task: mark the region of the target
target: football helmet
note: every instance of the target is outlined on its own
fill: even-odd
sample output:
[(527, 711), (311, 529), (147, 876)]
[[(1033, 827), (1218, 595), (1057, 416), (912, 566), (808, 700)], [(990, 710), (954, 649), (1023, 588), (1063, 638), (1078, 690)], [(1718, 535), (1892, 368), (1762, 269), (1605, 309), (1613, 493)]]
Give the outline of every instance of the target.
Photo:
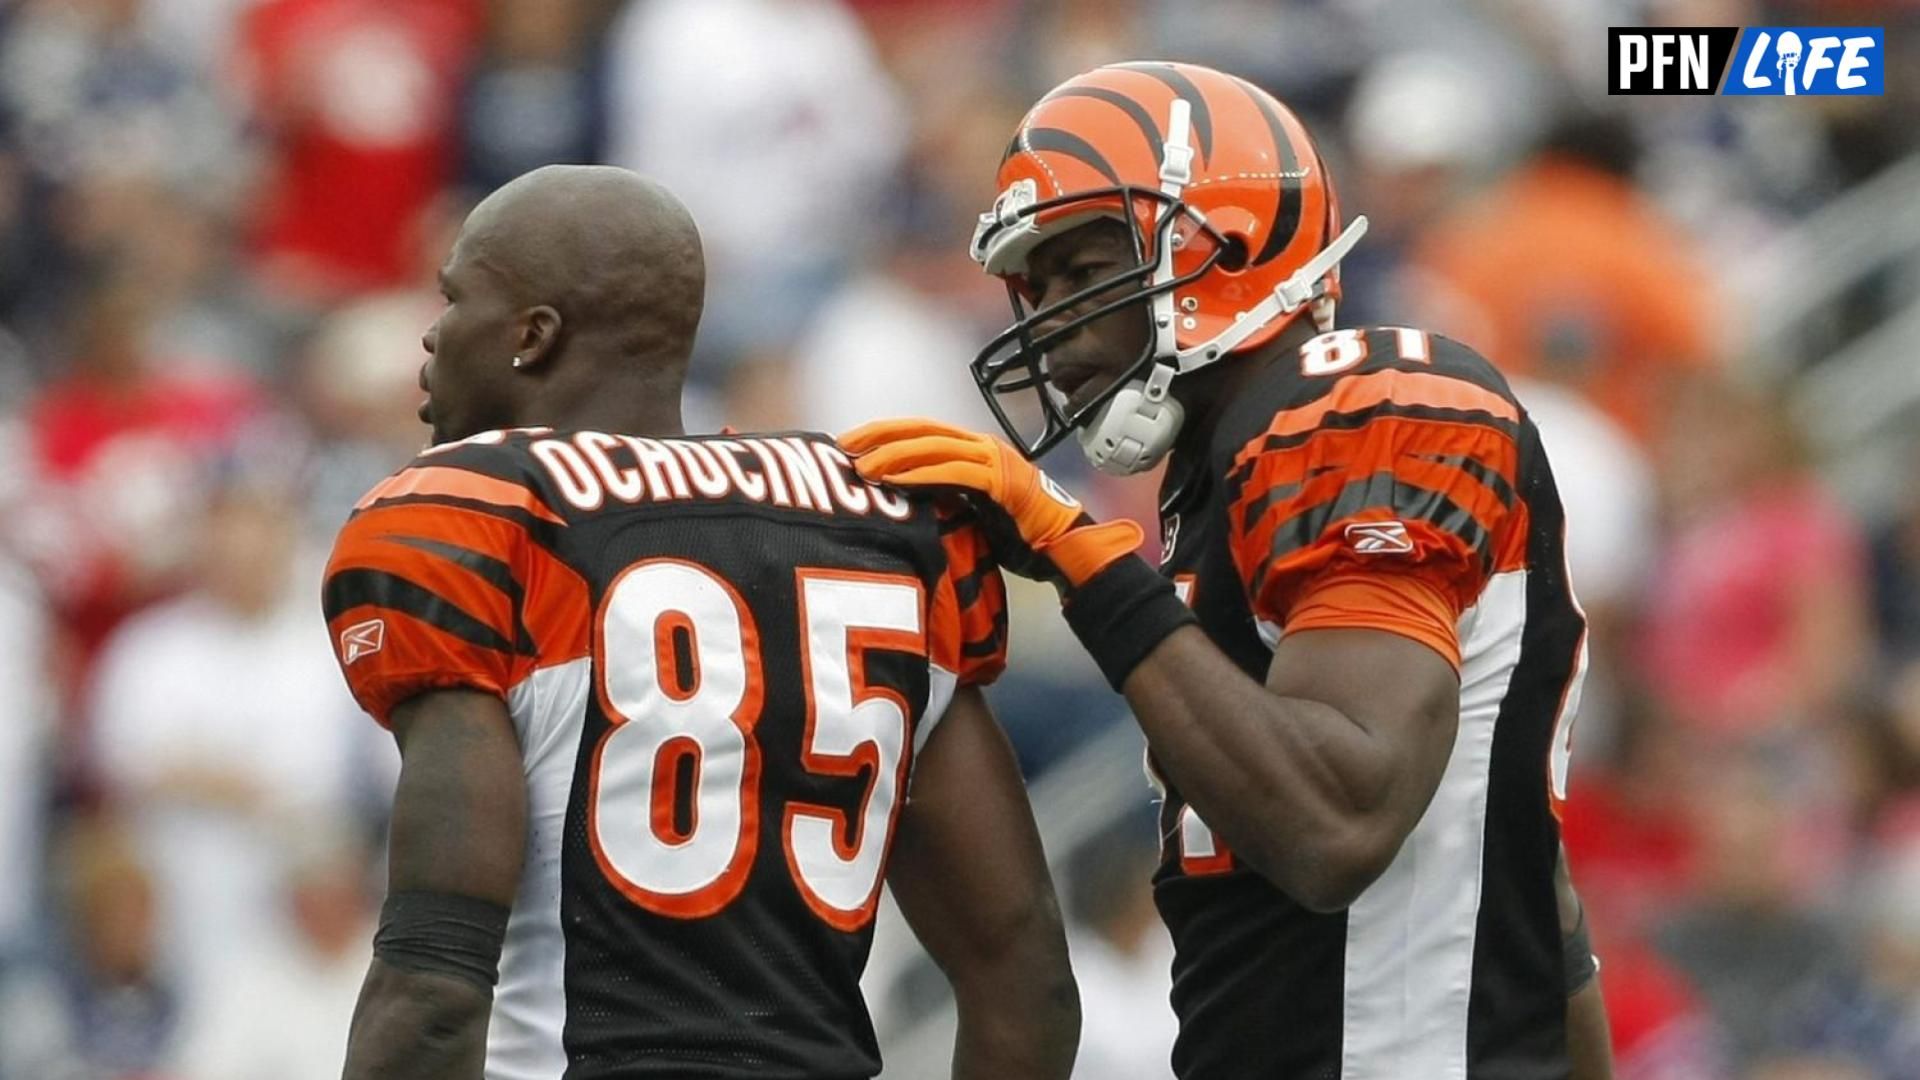
[[(1002, 427), (1028, 457), (1038, 457), (1077, 429), (1088, 459), (1101, 470), (1124, 475), (1149, 469), (1172, 447), (1183, 417), (1168, 389), (1175, 377), (1268, 342), (1292, 321), (1309, 312), (1322, 329), (1331, 329), (1339, 290), (1338, 263), (1366, 230), (1363, 216), (1341, 230), (1337, 196), (1318, 151), (1302, 123), (1274, 97), (1242, 79), (1194, 64), (1135, 62), (1103, 66), (1069, 80), (1043, 97), (1024, 117), (1000, 164), (996, 203), (979, 218), (970, 250), (976, 261), (1006, 283), (1016, 319), (975, 357), (972, 374)], [(1046, 350), (1088, 323), (1135, 304), (1147, 304), (1152, 330), (1143, 352), (1100, 394), (1070, 414), (1047, 369)], [(1025, 279), (1029, 253), (1052, 237), (1098, 218), (1118, 219), (1132, 235), (1137, 265), (1039, 309)], [(1053, 324), (1061, 313), (1091, 301), (1087, 311)]]

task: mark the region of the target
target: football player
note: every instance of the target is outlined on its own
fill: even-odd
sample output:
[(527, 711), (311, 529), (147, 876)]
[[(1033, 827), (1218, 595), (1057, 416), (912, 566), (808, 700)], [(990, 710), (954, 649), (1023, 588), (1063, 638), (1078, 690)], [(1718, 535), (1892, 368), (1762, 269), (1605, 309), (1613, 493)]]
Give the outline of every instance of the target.
[(955, 1077), (1066, 1077), (1077, 1040), (1078, 1008), (1052, 888), (1013, 759), (979, 691), (1005, 664), (1004, 584), (968, 517), (863, 481), (831, 440), (813, 434), (686, 436), (680, 392), (702, 304), (703, 264), (695, 226), (671, 194), (625, 170), (558, 166), (525, 175), (482, 202), (467, 220), (440, 275), (447, 307), (426, 334), (422, 382), (435, 445), (367, 494), (341, 532), (325, 575), (324, 604), (343, 672), (359, 702), (397, 737), (403, 760), (393, 812), (388, 894), (347, 1052), (347, 1078), (467, 1077), (509, 1080), (867, 1078), (881, 1063), (859, 986), (883, 878), (959, 1000)]
[[(1030, 110), (1005, 151), (995, 206), (981, 218), (972, 253), (1009, 286), (1017, 321), (976, 358), (973, 374), (1017, 446), (923, 421), (882, 421), (842, 438), (864, 476), (908, 487), (966, 492), (982, 511), (1003, 566), (1059, 585), (1066, 619), (1138, 717), (1165, 793), (1156, 901), (1174, 940), (1175, 1071), (1181, 1078), (1598, 1078), (1610, 1069), (1595, 965), (1561, 855), (1556, 813), (1583, 668), (1585, 625), (1564, 573), (1561, 505), (1535, 429), (1498, 372), (1468, 347), (1413, 328), (1337, 326), (1338, 264), (1366, 227), (1343, 219), (1323, 160), (1299, 120), (1272, 96), (1236, 77), (1185, 64), (1126, 62), (1069, 79)], [(1126, 475), (1166, 462), (1161, 576), (1133, 553), (1140, 532), (1129, 523), (1096, 524), (1028, 462), (1072, 434), (1097, 468)]]

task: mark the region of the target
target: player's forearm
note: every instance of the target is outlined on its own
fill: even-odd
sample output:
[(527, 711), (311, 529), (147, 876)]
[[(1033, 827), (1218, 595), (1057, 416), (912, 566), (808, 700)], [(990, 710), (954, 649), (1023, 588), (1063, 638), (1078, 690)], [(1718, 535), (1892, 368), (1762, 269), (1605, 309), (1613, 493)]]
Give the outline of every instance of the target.
[(981, 1080), (1009, 1076), (1064, 1079), (1070, 1074), (1078, 1045), (1081, 1018), (1078, 991), (1070, 964), (1061, 917), (1049, 888), (1018, 909), (1019, 917), (976, 921), (969, 929), (972, 940), (964, 955), (956, 957), (952, 942), (942, 948), (959, 1015), (953, 1070), (954, 1080)]
[(438, 975), (403, 971), (376, 959), (372, 964), (351, 1024), (343, 1080), (480, 1080), (484, 1070), (486, 1033), (492, 994), (471, 983)]
[(1077, 988), (1063, 961), (1052, 975), (1041, 975), (1029, 970), (1007, 971), (1004, 979), (980, 982), (975, 988), (956, 988), (959, 1020), (952, 1069), (953, 1080), (994, 1080), (1005, 1077), (1064, 1080), (1070, 1075), (1077, 1050), (1081, 1020)]
[(1569, 998), (1567, 1006), (1567, 1040), (1572, 1080), (1612, 1080), (1613, 1070), (1609, 1025), (1598, 976)]
[(1381, 819), (1390, 813), (1387, 796), (1393, 779), (1391, 757), (1373, 736), (1335, 709), (1317, 702), (1280, 697), (1240, 670), (1196, 627), (1185, 627), (1166, 638), (1129, 676), (1122, 686), (1163, 773), (1238, 857), (1307, 907), (1326, 910), (1343, 908), (1390, 863), (1401, 837)]
[(1593, 950), (1583, 905), (1573, 885), (1565, 845), (1559, 851), (1555, 872), (1556, 907), (1563, 944), (1563, 958), (1569, 990), (1566, 1016), (1568, 1049), (1572, 1080), (1610, 1080), (1613, 1074), (1609, 1023), (1598, 976), (1598, 963)]

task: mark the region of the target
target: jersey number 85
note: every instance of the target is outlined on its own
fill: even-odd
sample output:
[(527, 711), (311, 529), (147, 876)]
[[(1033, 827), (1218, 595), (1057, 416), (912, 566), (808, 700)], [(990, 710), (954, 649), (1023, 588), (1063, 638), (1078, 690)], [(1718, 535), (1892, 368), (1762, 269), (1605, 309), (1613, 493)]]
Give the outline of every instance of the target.
[[(742, 891), (759, 845), (761, 752), (754, 733), (766, 697), (759, 639), (750, 610), (732, 586), (705, 566), (661, 557), (640, 562), (624, 570), (607, 592), (595, 625), (598, 701), (612, 724), (593, 752), (587, 822), (591, 847), (604, 875), (636, 905), (670, 917), (699, 918), (719, 912)], [(812, 773), (845, 777), (868, 770), (871, 777), (848, 845), (846, 814), (839, 809), (796, 802), (786, 805), (780, 832), (790, 873), (803, 898), (821, 919), (842, 930), (857, 930), (871, 919), (879, 893), (884, 860), (906, 779), (910, 705), (898, 690), (866, 681), (864, 653), (876, 648), (926, 654), (923, 586), (912, 576), (803, 568), (796, 573), (807, 709), (801, 764)], [(675, 660), (682, 655), (693, 658), (690, 673)], [(692, 810), (682, 821), (674, 810), (684, 803)], [(678, 788), (690, 775), (690, 798)]]

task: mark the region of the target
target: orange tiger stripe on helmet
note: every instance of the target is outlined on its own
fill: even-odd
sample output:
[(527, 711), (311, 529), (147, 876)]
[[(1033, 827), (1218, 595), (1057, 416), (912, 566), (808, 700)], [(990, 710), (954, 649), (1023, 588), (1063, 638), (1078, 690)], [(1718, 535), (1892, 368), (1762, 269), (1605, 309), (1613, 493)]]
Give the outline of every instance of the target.
[[(1093, 216), (1128, 217), (1112, 188), (1127, 186), (1157, 192), (1175, 99), (1189, 103), (1192, 178), (1179, 194), (1188, 206), (1245, 249), (1245, 265), (1219, 265), (1175, 294), (1184, 316), (1177, 335), (1180, 349), (1190, 348), (1218, 335), (1328, 245), (1341, 229), (1338, 201), (1323, 159), (1304, 125), (1284, 104), (1245, 80), (1196, 65), (1166, 62), (1130, 62), (1093, 69), (1055, 88), (1029, 111), (1008, 147), (997, 178), (1002, 193), (1029, 182), (1038, 202), (1085, 193), (1089, 198), (1034, 215), (1041, 234), (1000, 272), (1015, 278), (1024, 270), (1024, 250)], [(1182, 221), (1174, 267), (1176, 276), (1198, 269), (1212, 252), (1214, 241), (1194, 225)], [(1150, 199), (1140, 199), (1132, 210), (1143, 252), (1155, 257), (1152, 227), (1159, 209)], [(1302, 313), (1304, 308), (1262, 327), (1236, 349), (1259, 347)], [(1337, 297), (1337, 270), (1327, 276), (1327, 295)]]

